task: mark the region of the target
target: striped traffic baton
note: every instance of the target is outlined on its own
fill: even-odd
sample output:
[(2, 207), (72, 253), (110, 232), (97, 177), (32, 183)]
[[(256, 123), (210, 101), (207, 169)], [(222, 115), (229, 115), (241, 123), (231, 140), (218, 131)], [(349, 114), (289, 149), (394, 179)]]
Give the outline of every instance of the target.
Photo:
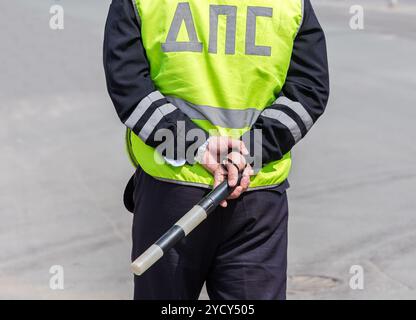
[[(161, 258), (164, 254), (166, 252), (172, 248), (207, 218), (209, 214), (213, 212), (216, 207), (231, 194), (234, 188), (229, 187), (227, 179), (226, 179), (208, 194), (196, 205), (189, 211), (178, 221), (161, 237), (131, 264), (132, 271), (139, 276), (141, 275)], [(239, 185), (241, 180), (241, 175), (240, 173), (237, 185)]]

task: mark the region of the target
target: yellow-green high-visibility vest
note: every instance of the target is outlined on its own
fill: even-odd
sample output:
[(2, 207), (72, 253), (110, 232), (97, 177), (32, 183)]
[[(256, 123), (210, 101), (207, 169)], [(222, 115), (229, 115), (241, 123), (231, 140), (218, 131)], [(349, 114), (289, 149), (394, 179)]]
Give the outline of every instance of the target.
[[(206, 130), (216, 129), (219, 135), (241, 135), (248, 131), (264, 108), (272, 104), (276, 99), (284, 84), (290, 63), (294, 40), (302, 22), (303, 14), (303, 0), (133, 0), (140, 21), (143, 44), (150, 64), (151, 77), (158, 91), (165, 95), (197, 125)], [(198, 164), (175, 167), (165, 162), (154, 148), (147, 145), (129, 129), (126, 135), (127, 148), (134, 164), (142, 167), (145, 172), (156, 178), (194, 185), (213, 185), (213, 176)], [(280, 184), (287, 178), (291, 165), (291, 157), (289, 152), (280, 160), (265, 165), (251, 181), (251, 188)]]

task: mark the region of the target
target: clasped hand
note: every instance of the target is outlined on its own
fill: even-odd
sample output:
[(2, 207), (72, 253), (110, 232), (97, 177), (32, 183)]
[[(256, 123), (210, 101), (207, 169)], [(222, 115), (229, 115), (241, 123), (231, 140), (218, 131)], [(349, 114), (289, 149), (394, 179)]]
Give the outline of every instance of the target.
[[(242, 141), (226, 137), (216, 136), (210, 138), (202, 159), (201, 165), (207, 170), (213, 174), (214, 180), (214, 187), (218, 186), (224, 179), (228, 179), (228, 183), (230, 187), (236, 187), (227, 199), (237, 199), (244, 192), (248, 189), (250, 182), (250, 176), (254, 174), (253, 170), (250, 164), (247, 163), (245, 156), (248, 155), (248, 150)], [(242, 174), (242, 179), (237, 187), (238, 178), (240, 171)], [(227, 207), (227, 201), (225, 200), (219, 204), (223, 207)]]

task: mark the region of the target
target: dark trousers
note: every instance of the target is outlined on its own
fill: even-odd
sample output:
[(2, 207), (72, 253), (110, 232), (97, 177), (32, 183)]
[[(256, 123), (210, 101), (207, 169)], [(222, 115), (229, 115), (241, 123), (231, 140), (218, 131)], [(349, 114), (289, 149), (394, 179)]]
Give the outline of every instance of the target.
[[(141, 276), (134, 278), (134, 299), (197, 299), (205, 281), (210, 299), (218, 300), (245, 299), (286, 299), (287, 235), (288, 209), (286, 194), (287, 182), (280, 186), (271, 190), (250, 191), (243, 194), (239, 199), (230, 201), (227, 208), (218, 208), (196, 229), (176, 246), (168, 252), (150, 269)], [(135, 173), (133, 194), (134, 214), (132, 235), (133, 243), (132, 256), (133, 260), (152, 244), (207, 193), (207, 189), (165, 182), (153, 178), (139, 168)]]

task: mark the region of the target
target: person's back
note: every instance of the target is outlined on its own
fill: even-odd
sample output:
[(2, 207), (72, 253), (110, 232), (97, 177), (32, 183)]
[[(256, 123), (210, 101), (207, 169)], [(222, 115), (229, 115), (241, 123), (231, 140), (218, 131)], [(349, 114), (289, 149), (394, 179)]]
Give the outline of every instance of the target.
[(113, 0), (107, 21), (104, 48), (104, 62), (109, 92), (120, 118), (127, 128), (126, 141), (131, 159), (137, 170), (127, 191), (134, 213), (132, 259), (136, 257), (206, 193), (207, 189), (227, 178), (232, 186), (236, 184), (239, 171), (243, 173), (243, 179), (230, 197), (209, 219), (143, 276), (135, 278), (135, 299), (183, 298), (196, 299), (205, 280), (210, 297), (216, 299), (272, 299), (285, 297), (287, 236), (287, 179), (291, 165), (290, 150), (309, 130), (326, 108), (329, 86), (324, 35), (308, 0), (227, 0), (213, 1), (134, 0)]

